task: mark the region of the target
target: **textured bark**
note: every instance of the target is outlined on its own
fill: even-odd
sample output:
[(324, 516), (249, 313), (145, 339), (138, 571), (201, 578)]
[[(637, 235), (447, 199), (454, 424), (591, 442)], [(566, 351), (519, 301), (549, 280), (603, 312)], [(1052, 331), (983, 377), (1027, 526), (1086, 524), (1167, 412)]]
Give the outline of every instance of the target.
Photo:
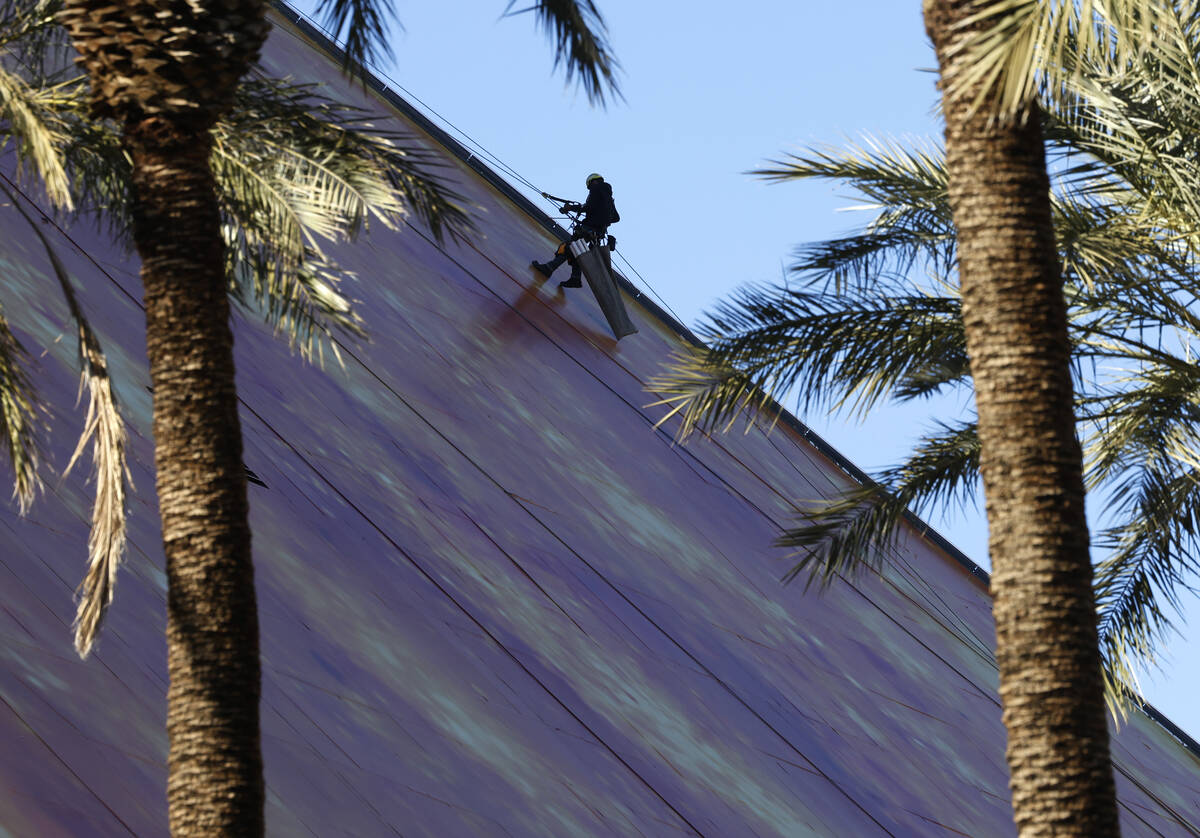
[(209, 133), (156, 117), (128, 127), (124, 139), (133, 162), (134, 233), (142, 261), (148, 355), (153, 386), (156, 480), (167, 565), (169, 694), (167, 723), (170, 742), (168, 793), (171, 833), (176, 836), (261, 835), (263, 786), (260, 751), (258, 627), (251, 557), (247, 499), (218, 211), (208, 159), (211, 145)]
[[(1054, 242), (1041, 126), (1033, 103), (1021, 119), (993, 121), (986, 105), (972, 111), (973, 94), (943, 98), (949, 197), (957, 230), (964, 325), (975, 388), (989, 536), (1000, 683), (1015, 820), (1022, 838), (1057, 836), (1100, 838), (1119, 834), (1099, 657), (1080, 451), (1075, 429), (1065, 302)], [(964, 61), (948, 49), (971, 0), (925, 0), (926, 24), (938, 54), (944, 92)]]
[(257, 58), (268, 31), (263, 0), (64, 0), (58, 19), (67, 27), (79, 56), (77, 60), (90, 78), (90, 107), (94, 116), (127, 122), (145, 115), (160, 114), (204, 122), (227, 110), (240, 79)]
[(259, 719), (260, 675), (257, 620), (244, 470), (218, 204), (209, 161), (212, 124), (232, 105), (237, 82), (257, 59), (268, 30), (263, 0), (65, 0), (60, 14), (91, 83), (92, 115), (119, 120), (124, 125), (124, 145), (133, 163), (132, 202), (135, 241), (142, 263), (148, 353), (153, 386), (156, 475), (168, 579), (168, 730), (170, 742), (168, 792), (170, 827), (174, 836), (252, 836), (263, 834), (263, 784)]

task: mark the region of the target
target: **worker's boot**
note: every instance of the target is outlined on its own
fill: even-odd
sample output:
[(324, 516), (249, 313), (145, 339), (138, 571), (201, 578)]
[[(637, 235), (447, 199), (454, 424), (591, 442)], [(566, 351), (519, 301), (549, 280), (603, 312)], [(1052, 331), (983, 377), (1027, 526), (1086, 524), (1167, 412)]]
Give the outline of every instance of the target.
[(574, 266), (569, 278), (565, 281), (559, 283), (559, 287), (564, 288), (577, 288), (582, 286), (580, 270), (577, 266)]

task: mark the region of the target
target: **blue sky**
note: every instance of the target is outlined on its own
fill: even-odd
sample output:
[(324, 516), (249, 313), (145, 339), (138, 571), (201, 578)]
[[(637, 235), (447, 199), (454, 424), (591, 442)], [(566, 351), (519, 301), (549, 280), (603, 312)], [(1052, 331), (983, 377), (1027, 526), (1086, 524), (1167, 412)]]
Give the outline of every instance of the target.
[[(381, 68), (407, 97), (480, 146), (540, 191), (583, 199), (585, 174), (598, 170), (611, 184), (623, 221), (613, 227), (621, 253), (641, 275), (640, 284), (689, 325), (742, 283), (780, 280), (796, 245), (849, 232), (869, 219), (865, 213), (845, 210), (856, 203), (853, 195), (824, 183), (769, 185), (744, 173), (788, 152), (874, 137), (940, 140), (933, 55), (925, 35), (918, 0), (818, 3), (771, 0), (709, 6), (632, 0), (598, 0), (622, 69), (620, 82), (625, 99), (597, 109), (553, 67), (553, 50), (530, 14), (502, 18), (505, 2), (456, 4), (396, 1), (402, 27), (393, 32), (394, 60)], [(935, 417), (928, 406), (885, 408), (864, 422), (845, 416), (801, 415), (801, 419), (868, 472), (898, 460)], [(1200, 738), (1200, 713), (1191, 697), (1200, 691), (1200, 673), (1188, 664), (1187, 645), (1200, 631), (1193, 626), (1165, 650), (1165, 672), (1147, 676), (1142, 685), (1149, 700), (1195, 738)], [(986, 523), (978, 510), (934, 512), (925, 517), (972, 559), (987, 568)]]

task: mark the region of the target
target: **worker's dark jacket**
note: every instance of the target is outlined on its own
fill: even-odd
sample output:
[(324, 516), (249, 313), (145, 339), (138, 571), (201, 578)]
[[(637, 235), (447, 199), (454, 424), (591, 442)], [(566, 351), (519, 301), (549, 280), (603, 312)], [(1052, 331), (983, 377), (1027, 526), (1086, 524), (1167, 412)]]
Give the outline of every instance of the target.
[(609, 225), (619, 220), (619, 215), (614, 204), (611, 184), (598, 179), (592, 181), (588, 188), (589, 194), (583, 206), (584, 214), (581, 224), (604, 235)]

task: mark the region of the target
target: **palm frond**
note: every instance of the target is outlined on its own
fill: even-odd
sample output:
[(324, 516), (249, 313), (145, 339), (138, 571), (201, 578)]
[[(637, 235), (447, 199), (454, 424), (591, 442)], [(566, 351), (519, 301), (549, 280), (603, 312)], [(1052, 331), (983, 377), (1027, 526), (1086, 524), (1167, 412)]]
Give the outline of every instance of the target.
[(957, 501), (965, 504), (972, 498), (979, 471), (979, 444), (975, 422), (940, 424), (936, 432), (920, 440), (908, 460), (875, 476), (874, 482), (849, 490), (833, 500), (812, 502), (803, 514), (804, 524), (789, 530), (777, 541), (778, 545), (797, 549), (800, 558), (783, 579), (790, 581), (803, 574), (806, 578), (806, 587), (814, 583), (827, 585), (840, 575), (853, 575), (867, 567), (878, 567), (897, 536), (899, 527), (909, 510), (916, 512), (930, 505)]
[(708, 352), (677, 354), (663, 373), (653, 378), (647, 386), (685, 417), (681, 433), (726, 422), (744, 407), (766, 405), (766, 393), (781, 398), (791, 393), (802, 412), (822, 404), (863, 414), (899, 388), (908, 393), (926, 393), (965, 381), (965, 348), (957, 299), (918, 294), (904, 297), (866, 294), (850, 296), (767, 286), (749, 286), (737, 291), (731, 301), (720, 304), (698, 331), (709, 344)]
[(684, 441), (695, 431), (730, 430), (740, 417), (745, 418), (747, 431), (753, 425), (756, 416), (774, 407), (774, 400), (769, 390), (756, 383), (753, 376), (729, 364), (722, 364), (710, 353), (700, 348), (684, 348), (673, 354), (658, 374), (648, 381), (646, 389), (660, 398), (646, 407), (669, 407), (668, 411), (653, 426), (658, 429), (676, 416), (680, 416), (680, 425), (675, 435), (677, 441)]
[(1181, 614), (1181, 592), (1191, 590), (1198, 571), (1197, 536), (1200, 529), (1200, 495), (1197, 470), (1158, 466), (1138, 469), (1132, 479), (1122, 482), (1115, 491), (1115, 501), (1126, 508), (1120, 524), (1103, 530), (1097, 542), (1110, 552), (1096, 567), (1096, 585), (1099, 637), (1108, 672), (1110, 703), (1115, 711), (1123, 713), (1130, 693), (1120, 685), (1137, 685), (1138, 669), (1156, 664), (1156, 649), (1173, 628), (1170, 613)]
[(84, 428), (76, 448), (63, 472), (64, 479), (91, 441), (96, 494), (88, 543), (89, 557), (88, 571), (77, 592), (78, 604), (75, 622), (75, 646), (80, 656), (86, 658), (94, 646), (105, 614), (114, 594), (117, 573), (125, 551), (126, 535), (126, 481), (131, 479), (126, 465), (124, 424), (119, 413), (105, 357), (97, 338), (85, 319), (77, 315), (78, 333), (82, 371), (80, 393), (86, 388), (89, 398)]
[(952, 228), (939, 228), (936, 222), (930, 226), (925, 219), (897, 217), (889, 224), (872, 224), (868, 230), (859, 234), (802, 245), (794, 250), (794, 261), (788, 267), (789, 273), (799, 275), (809, 284), (835, 293), (860, 294), (871, 292), (885, 297), (889, 289), (911, 289), (910, 272), (922, 267), (936, 277), (949, 276), (955, 258), (955, 241)]
[(867, 137), (842, 149), (827, 147), (809, 150), (807, 154), (790, 154), (781, 159), (772, 161), (772, 165), (748, 173), (771, 182), (811, 179), (827, 179), (848, 185), (871, 200), (876, 201), (880, 210), (895, 211), (897, 207), (920, 206), (927, 210), (947, 203), (946, 192), (947, 179), (942, 152), (930, 144), (902, 145), (890, 138)]
[(328, 261), (317, 251), (306, 248), (298, 264), (286, 268), (279, 262), (269, 245), (263, 246), (247, 239), (244, 229), (227, 223), (222, 229), (226, 242), (227, 271), (232, 278), (231, 293), (234, 299), (248, 310), (259, 312), (276, 333), (285, 337), (290, 347), (305, 359), (323, 365), (326, 345), (336, 353), (335, 335), (339, 332), (360, 337), (366, 337), (362, 319), (353, 307), (353, 303), (338, 290), (345, 280), (353, 281), (353, 275)]
[(1164, 354), (1162, 358), (1170, 363), (1147, 364), (1144, 368), (1109, 383), (1110, 392), (1093, 400), (1088, 410), (1098, 429), (1087, 439), (1088, 483), (1095, 488), (1104, 484), (1126, 469), (1146, 466), (1169, 459), (1186, 461), (1189, 456), (1192, 428), (1200, 419), (1200, 365)]
[(107, 362), (99, 341), (79, 304), (67, 271), (50, 241), (26, 211), (8, 185), (0, 183), (0, 190), (7, 194), (13, 206), (23, 217), (44, 248), (77, 329), (81, 372), (80, 397), (86, 387), (89, 395), (89, 405), (79, 442), (63, 472), (64, 480), (91, 441), (96, 491), (89, 537), (88, 571), (77, 591), (78, 604), (75, 625), (75, 646), (81, 657), (86, 657), (92, 649), (105, 613), (112, 599), (118, 570), (125, 551), (126, 537), (125, 484), (130, 478), (125, 455), (125, 432), (107, 369)]
[(554, 67), (564, 66), (567, 84), (577, 77), (591, 104), (604, 105), (610, 95), (621, 99), (617, 76), (619, 65), (608, 42), (607, 25), (593, 0), (535, 0), (530, 6), (513, 11), (517, 0), (510, 0), (504, 15), (514, 15), (532, 12), (541, 28), (550, 36), (555, 46)]
[[(1190, 132), (1200, 123), (1200, 107), (1194, 102), (1181, 103), (1164, 101), (1161, 88), (1145, 92), (1125, 88), (1122, 79), (1106, 83), (1092, 82), (1086, 107), (1079, 107), (1064, 116), (1071, 121), (1069, 129), (1075, 147), (1087, 153), (1094, 161), (1079, 161), (1072, 173), (1094, 178), (1090, 188), (1097, 192), (1112, 192), (1114, 175), (1134, 194), (1140, 204), (1136, 219), (1143, 229), (1177, 230), (1189, 236), (1196, 227), (1192, 219), (1200, 204), (1194, 193), (1195, 182), (1194, 155), (1200, 148)], [(1108, 174), (1107, 178), (1097, 177), (1098, 170)]]
[(343, 40), (344, 68), (365, 78), (366, 69), (382, 59), (390, 58), (392, 54), (387, 38), (387, 23), (389, 19), (398, 26), (392, 0), (321, 0), (315, 10), (316, 15), (323, 18), (323, 25), (335, 40)]
[(1163, 25), (1169, 25), (1175, 13), (1169, 0), (977, 0), (951, 47), (951, 56), (962, 55), (966, 70), (948, 83), (947, 95), (954, 98), (971, 94), (976, 106), (986, 106), (1000, 118), (1010, 118), (1020, 113), (1030, 114), (1030, 105), (1039, 98), (1055, 111), (1063, 89), (1080, 79), (1079, 58), (1067, 55), (1069, 49), (1077, 56), (1098, 57), (1119, 64), (1134, 62), (1154, 46)]
[(131, 164), (121, 146), (118, 126), (112, 122), (91, 119), (87, 114), (86, 86), (79, 84), (71, 93), (69, 100), (65, 99), (62, 112), (65, 123), (69, 126), (63, 154), (76, 199), (77, 213), (90, 217), (117, 241), (129, 242), (131, 235), (128, 193)]
[[(1033, 74), (1004, 76), (1003, 56), (977, 66), (972, 83), (1024, 107), (1035, 91), (1042, 97), (1053, 165), (1052, 207), (1069, 311), (1080, 435), (1087, 440), (1087, 484), (1101, 496), (1106, 515), (1095, 541), (1109, 556), (1098, 568), (1097, 583), (1110, 700), (1117, 706), (1130, 698), (1135, 662), (1151, 661), (1181, 595), (1197, 583), (1196, 482), (1200, 477), (1200, 366), (1200, 315), (1193, 311), (1200, 244), (1200, 181), (1195, 164), (1200, 147), (1200, 3), (1131, 4), (1122, 0), (1070, 3), (981, 2), (954, 49), (978, 49), (980, 41), (970, 30), (991, 31), (995, 50), (1024, 50)], [(843, 149), (810, 150), (779, 160), (754, 174), (776, 181), (818, 177), (847, 185), (873, 214), (859, 233), (800, 247), (792, 271), (805, 286), (737, 293), (710, 316), (702, 334), (712, 345), (676, 359), (650, 386), (682, 421), (679, 433), (756, 421), (756, 413), (792, 393), (801, 409), (817, 406), (868, 411), (885, 398), (906, 399), (969, 385), (969, 369), (956, 308), (955, 250), (940, 153), (923, 146), (912, 152), (869, 140)], [(805, 552), (793, 572), (820, 583), (880, 556), (908, 504), (939, 497), (937, 483), (921, 485), (920, 473), (969, 492), (977, 466), (969, 443), (946, 429), (944, 451), (929, 438), (905, 463), (878, 476), (879, 482), (809, 507), (805, 525), (789, 531), (782, 542)]]
[(29, 72), (25, 76), (36, 87), (66, 64), (67, 47), (62, 30), (57, 23), (56, 16), (61, 6), (61, 0), (8, 0), (0, 5), (0, 49), (14, 56), (19, 64)]
[(234, 296), (246, 306), (256, 307), (275, 331), (284, 335), (305, 358), (320, 360), (335, 331), (362, 336), (362, 321), (339, 287), (352, 278), (322, 251), (321, 242), (353, 239), (373, 219), (391, 228), (412, 211), (438, 236), (464, 237), (473, 229), (458, 194), (443, 182), (436, 160), (412, 139), (373, 128), (362, 113), (317, 95), (312, 87), (259, 78), (244, 85), (239, 93), (238, 107), (214, 131), (213, 165), (223, 209), (228, 271)]
[(36, 432), (36, 396), (26, 370), (28, 356), (0, 310), (0, 435), (14, 471), (14, 484), (13, 497), (17, 500), (20, 513), (24, 516), (42, 485), (39, 469), (41, 458)]
[(851, 208), (876, 212), (861, 234), (803, 246), (796, 253), (797, 260), (790, 268), (792, 273), (827, 279), (837, 291), (881, 284), (881, 280), (903, 279), (914, 266), (921, 265), (940, 276), (949, 275), (954, 258), (954, 234), (946, 191), (946, 177), (941, 153), (931, 146), (904, 147), (889, 139), (867, 138), (844, 149), (823, 148), (773, 161), (774, 166), (750, 172), (771, 182), (822, 178), (846, 185), (870, 201)]
[(16, 74), (0, 66), (0, 118), (3, 122), (3, 131), (15, 144), (20, 165), (30, 167), (37, 175), (49, 199), (54, 206), (67, 210), (73, 208), (73, 200), (62, 150), (66, 134), (54, 109), (62, 94), (62, 86), (33, 88)]
[[(304, 200), (285, 178), (275, 176), (273, 168), (261, 165), (261, 160), (241, 156), (215, 139), (211, 162), (223, 209), (236, 217), (244, 219), (246, 230), (261, 231), (282, 262), (296, 264), (301, 258), (306, 242), (306, 218), (303, 205), (298, 207), (294, 199)], [(326, 229), (336, 221), (328, 217), (317, 219)]]

